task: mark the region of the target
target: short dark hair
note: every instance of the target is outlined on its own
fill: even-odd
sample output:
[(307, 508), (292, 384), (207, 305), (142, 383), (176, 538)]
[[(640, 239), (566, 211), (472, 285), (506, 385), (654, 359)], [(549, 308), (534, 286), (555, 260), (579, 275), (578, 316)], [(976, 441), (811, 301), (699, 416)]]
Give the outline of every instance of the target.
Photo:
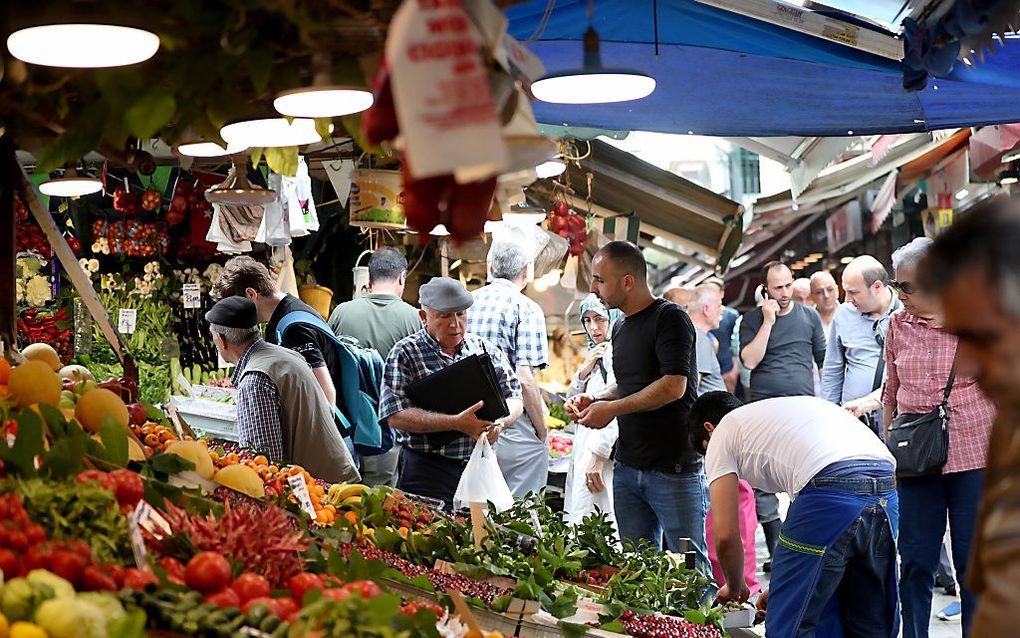
[(647, 281), (647, 265), (642, 251), (635, 245), (627, 241), (615, 240), (608, 243), (600, 249), (599, 253), (619, 267), (626, 273), (632, 275), (641, 281)]
[(370, 280), (374, 282), (385, 281), (394, 281), (407, 271), (408, 263), (404, 255), (398, 250), (389, 246), (378, 248), (371, 256), (368, 265)]
[(922, 289), (937, 295), (953, 284), (958, 276), (966, 272), (976, 270), (983, 275), (988, 286), (998, 293), (1003, 309), (1013, 317), (1020, 318), (1020, 250), (1020, 209), (1014, 201), (1000, 203), (996, 202), (973, 210), (936, 238), (929, 251), (922, 259), (917, 268), (918, 282)]
[(232, 296), (246, 296), (245, 291), (249, 288), (254, 289), (260, 296), (267, 297), (273, 295), (276, 291), (276, 284), (267, 267), (249, 256), (244, 255), (232, 258), (226, 262), (218, 279), (213, 284), (210, 293), (213, 300), (218, 300)]
[(717, 426), (724, 416), (743, 405), (742, 401), (732, 394), (725, 391), (711, 391), (702, 395), (696, 400), (689, 413), (688, 420), (688, 426), (691, 445), (698, 454), (704, 454), (709, 436), (704, 423), (710, 423)]

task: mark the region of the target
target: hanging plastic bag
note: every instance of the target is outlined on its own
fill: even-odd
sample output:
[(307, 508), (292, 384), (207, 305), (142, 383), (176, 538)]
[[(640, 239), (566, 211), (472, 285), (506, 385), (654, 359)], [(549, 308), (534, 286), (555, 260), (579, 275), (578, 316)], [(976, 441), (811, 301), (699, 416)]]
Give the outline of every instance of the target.
[(482, 504), (490, 501), (498, 513), (513, 506), (514, 499), (499, 467), (495, 453), (484, 433), (477, 441), (468, 463), (463, 472), (454, 497), (454, 508), (468, 507), (473, 503)]

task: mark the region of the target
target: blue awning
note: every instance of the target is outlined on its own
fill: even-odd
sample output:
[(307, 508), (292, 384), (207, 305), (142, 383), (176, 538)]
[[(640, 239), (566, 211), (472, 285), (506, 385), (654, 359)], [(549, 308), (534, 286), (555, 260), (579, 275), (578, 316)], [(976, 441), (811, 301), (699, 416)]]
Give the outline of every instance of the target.
[[(607, 66), (636, 68), (655, 77), (658, 89), (649, 97), (638, 101), (599, 105), (534, 104), (538, 121), (557, 125), (722, 136), (832, 136), (912, 132), (1020, 121), (1020, 41), (1008, 40), (1005, 48), (972, 71), (960, 62), (949, 77), (932, 80), (923, 92), (904, 91), (900, 63), (689, 0), (639, 0), (600, 0), (595, 3), (594, 25), (601, 35), (603, 63)], [(548, 0), (534, 0), (506, 9), (511, 32), (541, 58), (550, 72), (575, 68), (581, 64), (581, 36), (588, 24), (586, 0), (557, 0), (544, 28), (540, 28)], [(657, 23), (658, 56), (655, 49)]]

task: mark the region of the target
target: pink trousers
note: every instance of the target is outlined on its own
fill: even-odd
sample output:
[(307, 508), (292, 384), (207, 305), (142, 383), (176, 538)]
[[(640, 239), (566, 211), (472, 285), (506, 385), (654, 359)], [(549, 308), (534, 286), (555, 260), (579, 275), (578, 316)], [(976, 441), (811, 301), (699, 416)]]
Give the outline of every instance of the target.
[[(744, 551), (744, 575), (745, 581), (752, 595), (760, 590), (761, 586), (756, 575), (756, 562), (755, 535), (757, 527), (757, 520), (754, 495), (752, 487), (745, 480), (739, 480), (738, 484), (739, 494), (739, 520), (740, 530)], [(712, 514), (710, 510), (706, 518), (706, 540), (714, 577), (721, 587), (725, 582), (725, 578), (714, 547), (712, 523)]]

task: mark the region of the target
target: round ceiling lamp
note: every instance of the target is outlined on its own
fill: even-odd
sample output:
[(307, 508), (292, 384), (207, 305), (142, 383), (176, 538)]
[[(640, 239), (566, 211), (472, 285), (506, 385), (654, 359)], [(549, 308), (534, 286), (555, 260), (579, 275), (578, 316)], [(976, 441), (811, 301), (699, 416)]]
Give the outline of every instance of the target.
[(50, 179), (42, 182), (39, 186), (40, 192), (50, 197), (78, 197), (98, 192), (103, 189), (102, 180), (89, 176), (78, 176), (74, 168), (69, 168), (62, 177)]
[(7, 38), (7, 46), (12, 56), (26, 63), (46, 66), (74, 68), (99, 68), (125, 66), (142, 62), (152, 57), (160, 47), (160, 40), (156, 34), (137, 28), (116, 25), (73, 23), (35, 26), (16, 31)]
[(603, 67), (601, 61), (599, 35), (590, 25), (584, 35), (584, 55), (582, 68), (550, 73), (531, 84), (532, 94), (539, 100), (552, 103), (571, 104), (593, 104), (629, 101), (647, 97), (655, 90), (656, 80), (650, 76), (637, 70)]
[(247, 176), (248, 154), (241, 153), (232, 156), (232, 165), (224, 182), (214, 185), (205, 191), (205, 197), (210, 203), (219, 204), (247, 206), (265, 205), (276, 201), (278, 193), (274, 190), (266, 189), (250, 183)]
[(321, 138), (316, 129), (314, 120), (302, 118), (289, 121), (283, 117), (247, 120), (226, 125), (220, 131), (220, 135), (230, 148), (256, 148), (300, 146), (318, 142)]
[(550, 160), (536, 166), (535, 170), (539, 179), (556, 177), (562, 174), (566, 169), (566, 165), (562, 160), (554, 159), (555, 160)]
[(178, 144), (175, 149), (178, 155), (197, 158), (208, 158), (219, 157), (237, 154), (246, 151), (247, 147), (242, 148), (233, 146), (224, 147), (214, 142), (196, 140)]
[(510, 225), (519, 226), (527, 226), (539, 224), (547, 219), (547, 214), (543, 209), (530, 206), (516, 206), (503, 213), (503, 221)]
[(281, 114), (292, 117), (313, 118), (345, 116), (363, 111), (372, 106), (374, 99), (371, 92), (362, 88), (325, 85), (327, 86), (312, 86), (281, 92), (274, 100), (274, 108)]

